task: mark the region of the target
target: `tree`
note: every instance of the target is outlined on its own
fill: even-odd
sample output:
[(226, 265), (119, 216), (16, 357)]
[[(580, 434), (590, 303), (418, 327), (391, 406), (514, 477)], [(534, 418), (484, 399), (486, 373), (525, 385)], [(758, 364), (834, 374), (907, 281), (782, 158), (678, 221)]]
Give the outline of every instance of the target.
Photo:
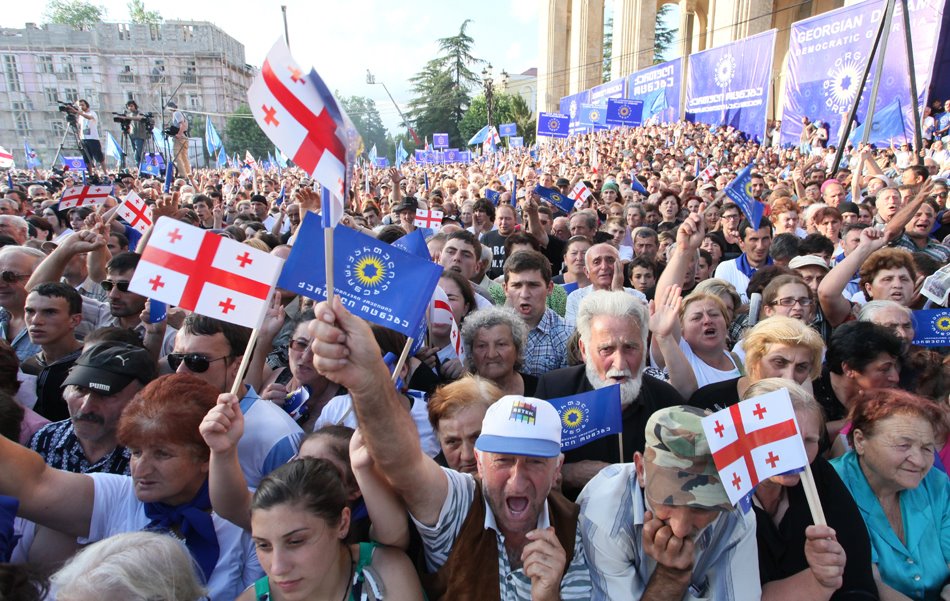
[(131, 22), (138, 24), (158, 24), (162, 22), (163, 18), (157, 10), (146, 10), (144, 0), (130, 0), (127, 5), (129, 12)]
[(606, 22), (604, 27), (603, 42), (602, 82), (605, 83), (611, 80), (612, 58), (612, 38), (613, 18), (611, 15)]
[(471, 20), (467, 19), (462, 23), (458, 35), (437, 40), (440, 50), (443, 54), (439, 60), (441, 67), (447, 70), (455, 84), (452, 102), (456, 126), (461, 120), (470, 99), (467, 91), (472, 87), (478, 86), (480, 82), (479, 77), (468, 66), (486, 62), (471, 55), (471, 48), (474, 42), (473, 38), (466, 33), (466, 29)]
[(668, 52), (672, 50), (678, 29), (669, 26), (668, 23), (672, 13), (675, 9), (673, 4), (663, 4), (657, 12), (655, 27), (654, 58), (653, 63), (657, 64), (667, 60), (666, 56)]
[(48, 23), (68, 25), (80, 30), (86, 30), (98, 23), (102, 22), (105, 12), (104, 7), (82, 0), (49, 0), (44, 16)]
[(248, 105), (243, 104), (227, 118), (225, 128), (225, 146), (231, 154), (236, 153), (243, 158), (245, 151), (250, 151), (252, 155), (256, 157), (265, 156), (268, 151), (272, 151), (273, 144), (262, 131), (253, 117)]
[(387, 132), (383, 124), (379, 113), (374, 101), (369, 98), (361, 96), (352, 96), (346, 97), (337, 92), (336, 96), (362, 137), (364, 146), (367, 152), (376, 144), (379, 156), (385, 156), (390, 143), (387, 139)]
[[(518, 128), (518, 134), (524, 136), (526, 145), (532, 143), (535, 135), (535, 123), (531, 111), (526, 102), (520, 95), (514, 95), (499, 93), (495, 93), (493, 97), (493, 121), (498, 124), (515, 122)], [(463, 146), (476, 133), (487, 124), (487, 105), (484, 95), (480, 95), (473, 98), (464, 117), (459, 126), (459, 131)]]

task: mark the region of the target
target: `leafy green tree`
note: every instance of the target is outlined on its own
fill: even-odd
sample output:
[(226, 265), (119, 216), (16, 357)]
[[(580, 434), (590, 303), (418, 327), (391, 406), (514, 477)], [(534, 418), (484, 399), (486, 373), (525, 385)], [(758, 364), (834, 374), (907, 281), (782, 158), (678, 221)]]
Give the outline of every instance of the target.
[[(518, 135), (524, 136), (526, 145), (532, 143), (535, 135), (535, 123), (532, 113), (525, 100), (519, 95), (495, 93), (493, 97), (493, 121), (498, 124), (515, 122), (518, 128)], [(484, 95), (480, 95), (473, 98), (459, 127), (459, 132), (463, 141), (463, 146), (476, 133), (487, 124), (487, 105)]]
[(243, 104), (227, 118), (225, 127), (224, 138), (225, 146), (229, 153), (236, 153), (242, 158), (248, 149), (254, 157), (266, 156), (267, 151), (272, 151), (273, 144), (262, 131), (253, 117), (248, 105)]
[(130, 0), (127, 4), (131, 22), (138, 24), (158, 24), (162, 22), (163, 18), (157, 10), (146, 10), (144, 0)]
[(375, 103), (372, 99), (361, 96), (343, 96), (337, 92), (336, 96), (361, 135), (366, 152), (375, 144), (379, 156), (384, 156), (388, 144), (386, 131)]
[(468, 92), (471, 88), (480, 85), (480, 80), (477, 74), (470, 69), (470, 65), (476, 65), (486, 62), (471, 55), (471, 49), (474, 42), (473, 38), (466, 33), (467, 26), (472, 20), (466, 19), (461, 25), (459, 33), (455, 36), (438, 39), (439, 48), (442, 53), (439, 59), (440, 66), (448, 72), (455, 84), (451, 101), (456, 125), (460, 122), (470, 99)]
[(80, 30), (86, 30), (98, 23), (102, 22), (105, 15), (105, 7), (82, 0), (50, 0), (46, 6), (44, 17), (48, 23), (68, 25)]
[(667, 25), (672, 12), (676, 10), (674, 4), (663, 4), (657, 12), (655, 27), (654, 58), (654, 64), (658, 64), (667, 60), (667, 54), (672, 50), (677, 35), (678, 29)]

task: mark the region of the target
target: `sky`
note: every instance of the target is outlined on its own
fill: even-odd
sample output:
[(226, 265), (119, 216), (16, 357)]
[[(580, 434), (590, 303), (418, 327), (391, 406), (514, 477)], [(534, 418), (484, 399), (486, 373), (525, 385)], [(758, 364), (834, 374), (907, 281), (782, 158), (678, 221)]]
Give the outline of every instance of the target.
[[(475, 2), (460, 2), (456, 0), (283, 0), (287, 7), (290, 47), (295, 59), (302, 67), (313, 66), (330, 88), (344, 95), (366, 96), (374, 99), (386, 129), (396, 130), (400, 121), (395, 108), (381, 86), (366, 84), (366, 70), (371, 70), (378, 82), (384, 82), (404, 112), (412, 95), (409, 79), (438, 53), (437, 38), (456, 36), (464, 19), (472, 19), (466, 31), (474, 40), (473, 55), (491, 62), (496, 77), (503, 69), (510, 73), (520, 73), (539, 64), (538, 19), (543, 0), (479, 0)], [(166, 0), (160, 4), (154, 0), (145, 0), (146, 10), (157, 10), (165, 20), (199, 20), (212, 22), (245, 45), (246, 62), (259, 68), (272, 44), (284, 33), (280, 1), (220, 0)], [(21, 29), (26, 22), (42, 23), (46, 2), (17, 2), (10, 0), (0, 12), (0, 26)], [(106, 21), (129, 21), (126, 0), (92, 0), (106, 9)]]

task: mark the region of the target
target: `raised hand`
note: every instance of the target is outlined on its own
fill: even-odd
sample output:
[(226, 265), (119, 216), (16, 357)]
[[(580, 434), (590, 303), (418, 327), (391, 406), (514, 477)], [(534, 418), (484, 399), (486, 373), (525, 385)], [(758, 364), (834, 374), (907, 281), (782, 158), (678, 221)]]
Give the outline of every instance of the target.
[(239, 399), (233, 394), (226, 393), (218, 396), (217, 404), (209, 411), (199, 426), (199, 431), (205, 442), (213, 453), (225, 453), (235, 450), (244, 430), (244, 417), (240, 408)]
[(681, 293), (682, 289), (677, 286), (671, 286), (667, 288), (663, 299), (659, 298), (650, 301), (650, 310), (649, 329), (655, 336), (662, 337), (668, 337), (673, 333), (679, 321), (679, 312), (682, 301)]

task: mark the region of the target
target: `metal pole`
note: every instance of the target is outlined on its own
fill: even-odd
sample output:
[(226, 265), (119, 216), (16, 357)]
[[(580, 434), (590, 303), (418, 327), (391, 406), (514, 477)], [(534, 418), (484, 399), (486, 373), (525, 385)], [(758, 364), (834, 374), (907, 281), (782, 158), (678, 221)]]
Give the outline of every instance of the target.
[(386, 92), (388, 96), (394, 105), (399, 115), (403, 122), (403, 124), (410, 132), (413, 138), (417, 145), (419, 144), (418, 136), (416, 134), (398, 105), (392, 96), (385, 84), (381, 81), (377, 83), (380, 83)]
[(905, 43), (907, 57), (911, 99), (914, 128), (914, 150), (915, 162), (918, 164), (923, 164), (923, 157), (919, 154), (923, 149), (922, 142), (921, 121), (918, 103), (918, 96), (914, 58), (910, 33), (910, 25), (908, 0), (901, 0), (903, 16), (904, 39)]
[(849, 111), (845, 122), (841, 132), (840, 140), (832, 166), (836, 171), (840, 162), (857, 110), (860, 101), (861, 95), (860, 91), (864, 90), (870, 71), (872, 62), (877, 52), (886, 24), (886, 19), (882, 18), (863, 72), (860, 84), (857, 88), (858, 92)]
[(877, 64), (870, 97), (868, 111), (864, 122), (865, 126), (862, 137), (862, 143), (867, 144), (871, 130), (873, 126), (873, 118), (876, 111), (877, 97), (884, 64), (884, 54), (886, 54), (890, 30), (893, 20), (893, 14), (895, 7), (895, 0), (888, 0), (883, 18), (882, 23), (886, 24), (881, 40), (881, 46), (882, 51)]
[(284, 29), (285, 43), (289, 49), (290, 45), (289, 44), (289, 36), (287, 18), (287, 5), (281, 5), (283, 20)]

